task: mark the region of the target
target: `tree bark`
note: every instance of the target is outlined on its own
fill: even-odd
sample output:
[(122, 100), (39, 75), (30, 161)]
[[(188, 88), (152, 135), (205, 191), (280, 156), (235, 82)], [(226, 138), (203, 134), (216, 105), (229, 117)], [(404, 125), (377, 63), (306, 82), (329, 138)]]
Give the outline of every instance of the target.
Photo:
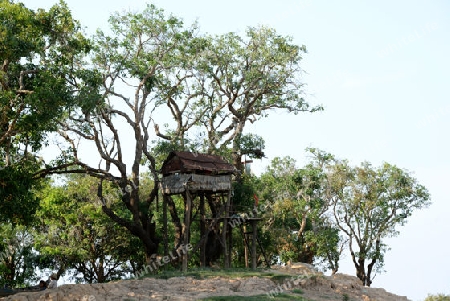
[(167, 202), (167, 206), (174, 226), (174, 244), (176, 249), (181, 244), (183, 240), (182, 227), (181, 221), (176, 210), (176, 207), (174, 202), (171, 196), (165, 196)]

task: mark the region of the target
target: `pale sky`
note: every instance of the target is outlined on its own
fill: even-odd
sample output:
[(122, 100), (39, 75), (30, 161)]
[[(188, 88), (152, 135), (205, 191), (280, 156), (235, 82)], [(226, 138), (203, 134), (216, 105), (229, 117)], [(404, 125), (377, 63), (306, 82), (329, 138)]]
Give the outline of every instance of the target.
[[(427, 209), (415, 212), (405, 227), (399, 228), (400, 236), (385, 241), (391, 248), (385, 256), (385, 273), (376, 276), (372, 287), (381, 287), (393, 293), (406, 296), (413, 301), (421, 301), (429, 294), (450, 293), (450, 244), (449, 240), (450, 220), (450, 197), (446, 189), (450, 179), (450, 94), (449, 90), (450, 50), (450, 2), (442, 0), (400, 1), (303, 0), (255, 1), (158, 0), (151, 3), (185, 20), (188, 25), (197, 19), (202, 32), (220, 34), (232, 31), (243, 33), (248, 26), (267, 25), (276, 29), (279, 34), (292, 36), (297, 44), (306, 46), (308, 52), (302, 62), (306, 87), (306, 98), (310, 103), (324, 104), (325, 112), (298, 115), (276, 114), (248, 129), (264, 137), (266, 144), (266, 159), (254, 162), (252, 169), (261, 172), (274, 157), (290, 156), (297, 159), (299, 167), (305, 163), (305, 148), (309, 146), (320, 148), (357, 164), (365, 160), (377, 165), (384, 161), (408, 170), (430, 191), (433, 204)], [(107, 29), (107, 19), (111, 12), (125, 10), (140, 11), (145, 7), (146, 1), (107, 0), (66, 0), (74, 16), (91, 34), (98, 28)], [(57, 1), (48, 0), (23, 0), (28, 8), (48, 8)], [(341, 272), (352, 275), (356, 274), (348, 255), (342, 262)]]

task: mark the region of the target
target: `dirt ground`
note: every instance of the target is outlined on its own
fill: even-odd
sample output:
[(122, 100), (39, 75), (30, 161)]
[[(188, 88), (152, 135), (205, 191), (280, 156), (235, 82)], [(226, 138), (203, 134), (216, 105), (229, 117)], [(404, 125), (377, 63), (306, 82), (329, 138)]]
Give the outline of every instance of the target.
[(71, 301), (76, 300), (91, 301), (114, 300), (199, 300), (213, 296), (253, 296), (257, 295), (276, 296), (287, 295), (300, 292), (302, 297), (308, 300), (321, 301), (345, 300), (352, 301), (409, 301), (406, 297), (394, 295), (380, 288), (370, 288), (361, 286), (359, 280), (355, 277), (342, 274), (337, 274), (333, 276), (326, 276), (310, 267), (303, 264), (298, 264), (291, 267), (266, 270), (275, 276), (278, 274), (283, 277), (276, 277), (270, 278), (257, 276), (241, 278), (240, 277), (232, 278), (220, 276), (203, 279), (196, 279), (192, 277), (176, 277), (165, 279), (146, 278), (141, 280), (124, 280), (103, 284), (74, 284), (62, 285), (56, 289), (30, 293), (19, 293), (3, 298), (2, 301), (17, 300), (25, 301), (38, 300)]

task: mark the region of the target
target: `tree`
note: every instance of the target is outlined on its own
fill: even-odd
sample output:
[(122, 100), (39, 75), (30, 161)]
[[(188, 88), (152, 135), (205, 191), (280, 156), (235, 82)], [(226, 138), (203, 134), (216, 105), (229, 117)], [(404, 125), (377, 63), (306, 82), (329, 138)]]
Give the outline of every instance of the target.
[(302, 168), (296, 168), (295, 160), (289, 157), (273, 159), (266, 172), (261, 177), (261, 190), (263, 198), (272, 203), (271, 210), (268, 214), (271, 219), (267, 226), (273, 232), (273, 236), (276, 242), (274, 246), (283, 262), (290, 260), (311, 263), (321, 260), (327, 262), (326, 268), (336, 272), (338, 268), (339, 257), (340, 253), (338, 247), (340, 240), (338, 230), (330, 221), (326, 213), (330, 207), (325, 194), (326, 175), (320, 165), (332, 159), (331, 155), (312, 151), (315, 158)]
[(35, 152), (45, 145), (48, 133), (56, 131), (59, 118), (81, 98), (85, 96), (85, 92), (89, 90), (89, 73), (78, 69), (81, 56), (90, 50), (89, 42), (81, 35), (79, 24), (71, 16), (70, 11), (64, 2), (55, 5), (47, 12), (41, 9), (36, 12), (26, 8), (23, 4), (8, 0), (0, 0), (0, 57), (1, 61), (0, 70), (0, 188), (0, 195), (10, 205), (1, 207), (0, 220), (6, 220), (10, 222), (26, 221), (34, 211), (38, 202), (29, 195), (29, 190), (34, 186), (33, 176), (41, 162), (35, 157)]
[[(61, 129), (62, 136), (68, 144), (66, 157), (48, 173), (85, 173), (105, 181), (111, 181), (123, 191), (122, 204), (133, 216), (128, 219), (119, 216), (104, 203), (103, 211), (117, 223), (125, 227), (142, 241), (148, 260), (158, 249), (159, 238), (156, 231), (154, 205), (158, 195), (158, 160), (161, 152), (170, 148), (185, 150), (205, 150), (210, 153), (239, 154), (234, 160), (238, 166), (243, 151), (254, 156), (262, 156), (262, 149), (251, 149), (256, 145), (263, 148), (263, 140), (259, 137), (243, 134), (245, 123), (267, 115), (270, 110), (283, 109), (293, 113), (320, 110), (320, 106), (312, 108), (300, 97), (302, 84), (299, 78), (301, 54), (305, 49), (292, 44), (290, 38), (285, 38), (266, 28), (250, 28), (245, 39), (232, 34), (215, 37), (197, 35), (196, 25), (186, 28), (178, 18), (165, 15), (163, 11), (150, 4), (142, 13), (114, 14), (110, 20), (112, 36), (99, 32), (95, 38), (95, 53), (92, 59), (94, 68), (101, 74), (101, 99), (95, 98), (79, 110), (73, 110)], [(153, 178), (154, 187), (150, 194), (143, 199), (139, 196), (140, 183), (139, 176), (144, 164)], [(86, 147), (90, 144), (97, 149), (101, 164), (97, 166), (85, 162), (79, 154), (79, 140)], [(158, 137), (163, 143), (151, 145), (150, 137)], [(177, 222), (177, 212), (171, 211), (172, 221)], [(201, 143), (199, 137), (209, 137)], [(164, 131), (160, 125), (161, 119), (164, 123)], [(172, 124), (166, 113), (174, 119)]]
[(332, 200), (335, 221), (340, 229), (348, 238), (348, 244), (353, 263), (356, 269), (356, 275), (361, 280), (363, 285), (370, 286), (372, 282), (372, 270), (380, 270), (383, 265), (384, 255), (388, 247), (383, 242), (385, 238), (395, 236), (399, 234), (397, 227), (404, 225), (415, 210), (428, 206), (430, 197), (426, 188), (418, 183), (416, 179), (411, 176), (409, 172), (385, 162), (381, 167), (375, 168), (366, 162), (356, 167), (350, 167), (346, 161), (332, 164), (329, 170), (330, 192)]
[[(126, 228), (130, 233), (139, 238), (143, 245), (147, 261), (150, 262), (151, 255), (158, 252), (159, 239), (151, 206), (155, 203), (158, 193), (158, 174), (155, 157), (150, 153), (149, 140), (154, 111), (161, 103), (156, 87), (164, 78), (164, 72), (178, 62), (176, 58), (177, 53), (181, 53), (186, 42), (192, 35), (192, 29), (184, 29), (181, 21), (174, 17), (166, 17), (162, 11), (150, 5), (141, 13), (114, 14), (110, 19), (112, 35), (108, 36), (99, 30), (95, 38), (95, 53), (92, 60), (95, 69), (101, 73), (101, 99), (94, 98), (79, 110), (73, 110), (67, 120), (63, 122), (60, 133), (68, 144), (67, 157), (45, 173), (85, 173), (101, 180), (111, 182), (123, 192), (121, 196), (122, 205), (131, 215), (121, 217), (106, 202), (100, 184), (98, 195), (103, 202), (102, 211), (118, 224)], [(97, 150), (101, 164), (97, 166), (86, 162), (78, 154), (78, 140), (83, 141), (85, 147), (92, 147)], [(150, 194), (144, 197), (140, 196), (140, 175), (144, 163), (153, 177), (154, 186)]]
[(311, 106), (302, 96), (303, 83), (300, 78), (302, 71), (300, 64), (302, 54), (306, 52), (306, 47), (293, 44), (291, 38), (278, 35), (274, 29), (263, 27), (249, 27), (244, 37), (231, 33), (215, 36), (207, 36), (191, 39), (189, 45), (183, 48), (185, 55), (179, 57), (183, 68), (168, 69), (169, 75), (165, 79), (162, 95), (176, 124), (175, 128), (162, 133), (156, 123), (157, 135), (164, 140), (175, 141), (184, 146), (185, 141), (196, 141), (191, 132), (196, 133), (201, 141), (196, 143), (203, 152), (231, 156), (238, 170), (242, 170), (241, 157), (245, 155), (256, 158), (263, 158), (264, 140), (258, 136), (244, 133), (246, 124), (255, 122), (275, 110), (285, 110), (290, 113), (322, 111), (322, 106)]
[[(44, 259), (53, 258), (51, 262), (43, 260), (43, 267), (53, 268), (59, 270), (59, 274), (66, 272), (72, 273), (73, 277), (77, 282), (100, 283), (120, 279), (132, 271), (130, 267), (130, 261), (139, 261), (137, 254), (133, 247), (136, 243), (137, 238), (131, 237), (126, 229), (118, 225), (103, 213), (97, 195), (97, 183), (95, 179), (85, 176), (71, 175), (64, 186), (57, 186), (49, 187), (41, 193), (45, 195), (42, 199), (40, 208), (37, 213), (37, 222), (35, 236), (35, 243), (36, 249)], [(117, 203), (121, 200), (118, 190), (104, 184), (104, 196), (111, 208), (117, 209)], [(142, 266), (142, 257), (140, 262)]]
[(278, 35), (274, 29), (263, 27), (248, 27), (244, 38), (234, 33), (230, 33), (214, 37), (208, 37), (208, 44), (197, 66), (198, 70), (197, 76), (201, 78), (204, 94), (202, 100), (202, 106), (208, 108), (201, 121), (207, 135), (206, 141), (209, 152), (217, 152), (230, 146), (234, 164), (238, 170), (242, 170), (241, 157), (247, 154), (260, 159), (263, 155), (261, 147), (253, 149), (242, 147), (245, 125), (266, 117), (274, 110), (285, 110), (290, 113), (296, 114), (300, 112), (314, 112), (322, 109), (321, 105), (312, 107), (302, 96), (303, 83), (300, 78), (302, 71), (300, 64), (302, 54), (306, 52), (306, 47), (293, 44), (291, 38)]
[[(264, 141), (262, 137), (245, 133), (245, 127), (249, 122), (254, 123), (275, 110), (284, 110), (293, 114), (301, 112), (314, 112), (322, 109), (322, 106), (311, 106), (302, 96), (303, 83), (300, 77), (302, 71), (300, 65), (302, 54), (306, 52), (306, 47), (293, 44), (291, 38), (278, 35), (274, 29), (263, 27), (249, 27), (244, 37), (231, 33), (215, 36), (206, 36), (196, 44), (201, 55), (196, 55), (193, 59), (193, 71), (189, 76), (184, 89), (185, 95), (177, 93), (178, 99), (169, 95), (167, 103), (177, 124), (197, 125), (199, 136), (204, 139), (200, 145), (202, 150), (208, 153), (223, 155), (230, 159), (239, 172), (243, 172), (242, 157), (260, 158), (264, 156)], [(220, 204), (209, 201), (212, 213), (216, 213)], [(190, 108), (194, 114), (183, 115), (178, 108)], [(173, 140), (173, 136), (164, 133), (160, 138)], [(242, 182), (241, 176), (237, 173), (236, 182)], [(184, 130), (181, 140), (188, 136)], [(175, 211), (170, 213), (179, 221)], [(180, 133), (177, 126), (175, 133)], [(172, 78), (178, 78), (175, 74)]]

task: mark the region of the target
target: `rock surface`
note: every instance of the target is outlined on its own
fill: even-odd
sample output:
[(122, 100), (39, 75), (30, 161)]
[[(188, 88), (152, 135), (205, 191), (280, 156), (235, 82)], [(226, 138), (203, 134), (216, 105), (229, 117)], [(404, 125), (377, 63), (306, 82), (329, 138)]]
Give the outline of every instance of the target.
[(103, 284), (74, 284), (62, 285), (56, 289), (29, 293), (18, 293), (1, 299), (5, 301), (13, 300), (28, 301), (34, 300), (57, 301), (71, 301), (78, 300), (89, 301), (118, 300), (198, 300), (211, 296), (244, 296), (269, 294), (273, 296), (282, 293), (291, 293), (293, 289), (298, 289), (303, 292), (301, 296), (309, 300), (321, 301), (342, 300), (348, 295), (348, 300), (377, 301), (409, 301), (406, 297), (397, 296), (379, 288), (369, 288), (361, 286), (359, 281), (356, 277), (340, 274), (332, 276), (326, 276), (307, 265), (297, 264), (291, 267), (266, 270), (274, 274), (287, 275), (293, 276), (282, 277), (282, 281), (277, 283), (267, 278), (257, 277), (239, 278), (215, 277), (199, 280), (192, 277), (177, 277), (166, 279), (147, 278), (140, 280), (124, 280)]

